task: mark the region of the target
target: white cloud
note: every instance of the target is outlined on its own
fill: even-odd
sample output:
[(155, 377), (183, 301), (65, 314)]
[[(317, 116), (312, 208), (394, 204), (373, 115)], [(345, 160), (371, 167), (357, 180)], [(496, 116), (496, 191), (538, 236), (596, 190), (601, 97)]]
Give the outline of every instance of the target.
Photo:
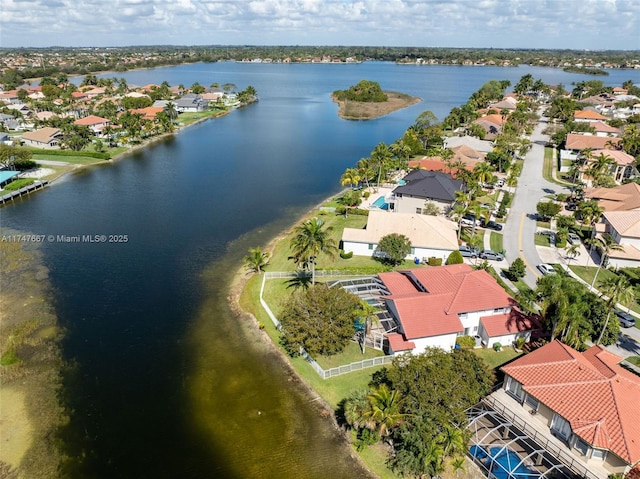
[[(110, 46), (140, 44), (317, 44), (532, 48), (640, 49), (640, 1), (631, 0), (369, 0), (113, 0), (4, 0), (0, 13), (0, 45), (5, 47), (62, 45), (67, 46)], [(23, 14), (28, 3), (30, 14)]]

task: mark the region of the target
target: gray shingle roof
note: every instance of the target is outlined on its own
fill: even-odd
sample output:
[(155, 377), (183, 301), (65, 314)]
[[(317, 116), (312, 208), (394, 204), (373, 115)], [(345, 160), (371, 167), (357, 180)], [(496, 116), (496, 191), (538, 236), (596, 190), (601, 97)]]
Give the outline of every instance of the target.
[(454, 179), (448, 174), (437, 172), (422, 170), (414, 170), (407, 175), (404, 180), (407, 184), (399, 186), (394, 189), (395, 194), (409, 195), (416, 197), (428, 198), (443, 201), (455, 201), (455, 192), (458, 190), (464, 190), (464, 182)]

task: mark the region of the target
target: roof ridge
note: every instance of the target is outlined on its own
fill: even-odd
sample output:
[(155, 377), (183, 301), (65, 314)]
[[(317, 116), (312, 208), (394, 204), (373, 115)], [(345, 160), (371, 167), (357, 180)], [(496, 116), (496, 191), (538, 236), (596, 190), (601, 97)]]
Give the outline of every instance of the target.
[[(609, 378), (609, 386), (611, 393), (612, 400), (615, 406), (615, 412), (619, 423), (623, 423), (620, 416), (620, 408), (619, 403), (617, 399), (613, 385), (614, 378), (619, 377), (619, 374), (615, 374), (615, 376)], [(621, 435), (627, 457), (631, 457), (631, 449), (628, 442), (625, 432), (625, 428), (621, 426), (620, 431)]]

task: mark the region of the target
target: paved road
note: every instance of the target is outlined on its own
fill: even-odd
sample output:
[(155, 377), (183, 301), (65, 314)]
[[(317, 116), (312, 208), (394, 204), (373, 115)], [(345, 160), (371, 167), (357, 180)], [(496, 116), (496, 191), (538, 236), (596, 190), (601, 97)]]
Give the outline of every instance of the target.
[[(541, 117), (538, 124), (531, 135), (532, 147), (525, 157), (523, 168), (507, 220), (503, 230), (503, 245), (506, 251), (506, 259), (509, 264), (518, 257), (522, 258), (528, 266), (524, 280), (530, 287), (535, 288), (537, 278), (541, 275), (535, 266), (544, 261), (557, 262), (548, 258), (541, 259), (535, 244), (536, 221), (533, 216), (536, 212), (536, 205), (545, 196), (562, 192), (569, 193), (568, 189), (549, 182), (543, 178), (544, 146), (549, 138), (541, 132), (547, 127), (547, 117)], [(640, 355), (640, 329), (635, 328), (621, 328), (619, 342), (606, 348), (618, 356)], [(585, 260), (588, 253), (585, 249)]]
[(530, 138), (532, 146), (525, 158), (522, 171), (508, 217), (503, 232), (503, 245), (506, 250), (506, 257), (509, 263), (513, 262), (517, 257), (521, 257), (527, 265), (527, 271), (524, 280), (533, 289), (540, 274), (536, 268), (537, 264), (543, 262), (538, 254), (535, 244), (536, 221), (534, 217), (537, 203), (547, 195), (563, 192), (569, 193), (568, 189), (559, 186), (544, 179), (542, 175), (544, 158), (544, 149), (549, 137), (541, 132), (547, 127), (547, 117), (541, 117)]

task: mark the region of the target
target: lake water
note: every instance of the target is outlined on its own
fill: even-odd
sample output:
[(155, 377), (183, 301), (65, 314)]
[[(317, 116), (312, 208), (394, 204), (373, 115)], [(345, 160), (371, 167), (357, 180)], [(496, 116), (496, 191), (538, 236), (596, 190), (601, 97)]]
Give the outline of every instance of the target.
[[(372, 62), (354, 65), (217, 63), (188, 65), (118, 74), (132, 84), (162, 83), (190, 85), (196, 81), (203, 85), (233, 83), (240, 87), (255, 86), (261, 102), (193, 127), (121, 161), (72, 174), (46, 190), (1, 209), (2, 226), (45, 235), (128, 235), (128, 242), (119, 244), (45, 242), (42, 248), (55, 292), (55, 308), (66, 334), (61, 348), (70, 367), (64, 374), (64, 399), (72, 421), (63, 434), (66, 454), (70, 457), (66, 473), (73, 478), (339, 478), (366, 477), (312, 400), (289, 375), (281, 360), (244, 328), (230, 312), (226, 300), (228, 284), (249, 247), (263, 245), (312, 206), (340, 190), (339, 176), (382, 141), (389, 143), (398, 138), (423, 110), (431, 110), (441, 119), (486, 81), (508, 79), (514, 84), (526, 72), (555, 85), (592, 78), (551, 69), (524, 67), (519, 68), (408, 66)], [(343, 89), (362, 79), (378, 81), (384, 89), (400, 91), (421, 97), (423, 102), (375, 121), (352, 122), (339, 119), (329, 96), (332, 90)], [(616, 71), (601, 80), (615, 86), (630, 78), (640, 84), (640, 71)]]

